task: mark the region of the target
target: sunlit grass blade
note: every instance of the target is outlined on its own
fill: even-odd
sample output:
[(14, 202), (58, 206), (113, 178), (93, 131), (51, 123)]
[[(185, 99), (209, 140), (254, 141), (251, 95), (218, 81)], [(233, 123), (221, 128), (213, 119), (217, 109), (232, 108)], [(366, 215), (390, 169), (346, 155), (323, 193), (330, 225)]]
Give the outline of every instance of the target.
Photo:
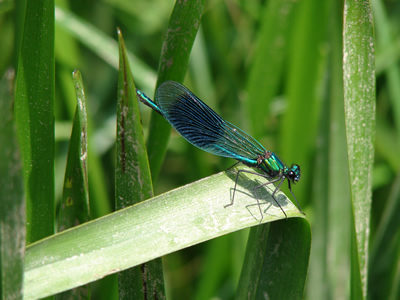
[(374, 52), (375, 42), (371, 11), (369, 1), (362, 1), (346, 0), (344, 8), (343, 43), (343, 71), (346, 131), (351, 189), (353, 222), (351, 264), (351, 299), (362, 299), (367, 297), (367, 279), (368, 245), (370, 228), (370, 215), (372, 191), (372, 170), (374, 155), (375, 129), (375, 63)]
[(27, 216), (27, 241), (32, 242), (54, 233), (54, 118), (55, 65), (54, 60), (54, 0), (45, 0), (38, 2), (28, 0), (27, 4), (20, 58), (18, 68), (15, 109), (19, 141), (23, 162), (25, 181)]
[[(251, 174), (240, 176), (234, 205), (224, 208), (231, 200), (231, 194), (235, 181), (237, 169), (236, 168), (220, 173), (119, 211), (63, 232), (34, 244), (28, 248), (26, 256), (24, 292), (26, 299), (39, 298), (91, 282), (110, 274), (138, 265), (164, 255), (225, 234), (261, 224), (286, 218), (271, 196), (274, 188), (269, 185), (264, 189), (257, 190), (261, 208), (264, 213), (262, 220), (254, 193), (254, 189), (258, 184), (258, 176)], [(298, 209), (280, 192), (276, 197), (289, 217), (304, 217)]]
[(1, 299), (22, 299), (24, 262), (26, 230), (26, 225), (24, 189), (24, 184), (22, 172), (22, 163), (16, 137), (16, 131), (13, 107), (14, 103), (14, 88), (13, 84), (15, 74), (14, 70), (9, 69), (0, 82), (0, 168), (0, 295)]
[[(124, 41), (120, 30), (118, 30), (120, 63), (118, 81), (117, 125), (115, 188), (116, 193), (115, 198), (115, 205), (117, 210), (130, 206), (152, 197), (153, 193), (153, 188), (141, 122), (138, 102), (136, 98), (136, 90), (131, 72)], [(153, 295), (158, 299), (165, 299), (164, 276), (162, 269), (162, 262), (160, 258), (134, 268), (128, 269), (118, 274), (119, 284), (119, 293), (120, 299), (146, 299), (146, 295)]]

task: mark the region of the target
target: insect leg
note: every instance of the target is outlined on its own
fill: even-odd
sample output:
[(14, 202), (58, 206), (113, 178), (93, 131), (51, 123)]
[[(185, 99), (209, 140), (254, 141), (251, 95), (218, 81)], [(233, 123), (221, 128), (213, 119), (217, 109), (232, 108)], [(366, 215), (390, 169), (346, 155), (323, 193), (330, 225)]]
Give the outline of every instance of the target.
[(297, 200), (297, 199), (292, 191), (291, 187), (291, 183), (289, 179), (288, 182), (288, 186), (289, 190), (294, 198), (300, 211), (304, 216), (306, 214), (303, 212), (299, 203)]

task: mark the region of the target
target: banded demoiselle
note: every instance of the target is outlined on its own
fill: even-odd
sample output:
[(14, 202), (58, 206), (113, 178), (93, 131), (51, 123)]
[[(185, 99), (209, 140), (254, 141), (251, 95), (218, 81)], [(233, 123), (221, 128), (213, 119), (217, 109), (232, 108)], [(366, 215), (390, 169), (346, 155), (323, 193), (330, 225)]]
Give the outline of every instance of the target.
[[(291, 189), (291, 183), (297, 183), (300, 179), (300, 168), (297, 164), (293, 164), (290, 168), (283, 164), (276, 154), (265, 149), (259, 142), (242, 130), (229, 122), (225, 121), (215, 112), (184, 86), (177, 82), (171, 81), (166, 81), (160, 85), (156, 92), (155, 101), (152, 100), (140, 90), (136, 90), (138, 97), (140, 101), (154, 110), (166, 119), (170, 124), (182, 137), (195, 146), (203, 150), (219, 156), (233, 158), (246, 165), (261, 170), (263, 174), (246, 170), (238, 170), (235, 183), (234, 191), (231, 203), (225, 206), (226, 207), (233, 204), (239, 173), (244, 172), (259, 175), (271, 181), (255, 187), (255, 189), (271, 183), (279, 182), (272, 193), (272, 197), (287, 218), (286, 213), (276, 199), (275, 194), (280, 188), (285, 179), (287, 179), (289, 189), (302, 213), (301, 208)], [(256, 195), (261, 215), (263, 216), (257, 195)]]

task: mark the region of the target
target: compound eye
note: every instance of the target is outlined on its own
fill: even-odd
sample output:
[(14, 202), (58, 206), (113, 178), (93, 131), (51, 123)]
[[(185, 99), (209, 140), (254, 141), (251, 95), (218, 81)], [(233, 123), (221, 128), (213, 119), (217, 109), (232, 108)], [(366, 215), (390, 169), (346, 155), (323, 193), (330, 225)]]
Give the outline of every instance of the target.
[(298, 177), (294, 171), (290, 171), (288, 175), (289, 178), (293, 181), (299, 181), (299, 175)]
[(297, 165), (292, 165), (291, 169), (289, 173), (289, 175), (290, 179), (294, 182), (296, 182), (300, 180), (300, 167)]

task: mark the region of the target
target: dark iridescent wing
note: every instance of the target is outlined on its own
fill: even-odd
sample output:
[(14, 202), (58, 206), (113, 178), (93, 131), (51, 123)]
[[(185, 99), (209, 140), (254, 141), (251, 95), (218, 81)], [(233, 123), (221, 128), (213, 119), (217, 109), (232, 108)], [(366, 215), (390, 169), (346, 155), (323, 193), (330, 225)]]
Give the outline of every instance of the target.
[(188, 141), (197, 147), (203, 150), (220, 156), (233, 158), (243, 162), (253, 163), (257, 156), (264, 155), (265, 149), (262, 145), (249, 135), (229, 122), (225, 121), (216, 113), (190, 91), (182, 85), (176, 82), (168, 81), (162, 84), (158, 89), (156, 93), (155, 101), (164, 117), (174, 128), (179, 133)]

